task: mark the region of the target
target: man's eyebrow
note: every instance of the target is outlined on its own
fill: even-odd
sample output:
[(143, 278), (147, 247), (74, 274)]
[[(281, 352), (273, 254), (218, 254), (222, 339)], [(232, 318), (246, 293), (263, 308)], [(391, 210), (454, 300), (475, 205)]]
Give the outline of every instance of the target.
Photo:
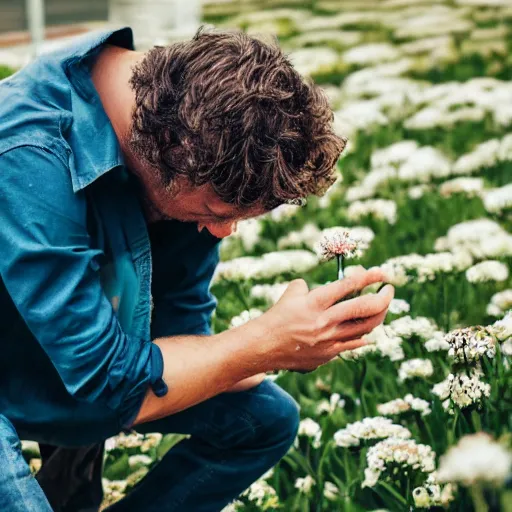
[(206, 204), (206, 206), (209, 211), (210, 212), (218, 218), (224, 219), (228, 220), (233, 218), (233, 214), (221, 214), (216, 212), (210, 208), (208, 204)]

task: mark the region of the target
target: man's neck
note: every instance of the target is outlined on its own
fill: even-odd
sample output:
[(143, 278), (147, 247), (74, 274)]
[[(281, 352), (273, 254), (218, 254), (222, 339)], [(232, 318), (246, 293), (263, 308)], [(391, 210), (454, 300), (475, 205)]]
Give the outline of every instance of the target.
[(138, 164), (130, 154), (128, 147), (128, 141), (131, 124), (132, 113), (135, 103), (135, 94), (129, 84), (133, 66), (137, 64), (144, 56), (144, 52), (136, 52), (108, 44), (99, 54), (94, 63), (91, 72), (91, 78), (101, 100), (104, 109), (112, 125), (128, 165), (133, 172), (138, 173)]
[(117, 46), (107, 45), (99, 54), (94, 63), (91, 72), (91, 78), (101, 100), (104, 109), (113, 127), (122, 151), (128, 169), (141, 183), (141, 197), (144, 211), (147, 222), (151, 223), (160, 219), (158, 215), (145, 193), (145, 187), (150, 176), (148, 169), (144, 169), (142, 165), (130, 152), (128, 143), (132, 117), (132, 113), (135, 103), (135, 94), (129, 84), (133, 66), (137, 64), (143, 57), (145, 53), (132, 51)]

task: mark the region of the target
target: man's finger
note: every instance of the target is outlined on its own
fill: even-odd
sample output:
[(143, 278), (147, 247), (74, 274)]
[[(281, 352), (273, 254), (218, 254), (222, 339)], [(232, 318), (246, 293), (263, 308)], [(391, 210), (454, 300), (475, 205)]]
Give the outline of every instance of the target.
[(367, 342), (361, 338), (360, 339), (356, 339), (344, 342), (338, 342), (333, 345), (331, 351), (331, 357), (335, 357), (342, 352), (350, 350), (354, 350), (363, 346), (367, 345)]
[(370, 284), (387, 280), (385, 272), (378, 268), (371, 268), (373, 269), (357, 271), (351, 276), (316, 288), (310, 292), (310, 296), (321, 308), (326, 309), (336, 303), (337, 301), (350, 294), (363, 289)]
[(378, 294), (368, 294), (341, 302), (332, 306), (322, 314), (325, 318), (327, 323), (332, 325), (337, 324), (343, 324), (344, 322), (371, 317), (376, 315), (387, 309), (394, 296), (394, 288), (390, 285), (386, 285)]
[(368, 334), (384, 321), (387, 311), (385, 310), (377, 314), (366, 319), (362, 322), (346, 322), (338, 326), (333, 332), (333, 338), (337, 339), (341, 341), (346, 340), (350, 340), (361, 337)]

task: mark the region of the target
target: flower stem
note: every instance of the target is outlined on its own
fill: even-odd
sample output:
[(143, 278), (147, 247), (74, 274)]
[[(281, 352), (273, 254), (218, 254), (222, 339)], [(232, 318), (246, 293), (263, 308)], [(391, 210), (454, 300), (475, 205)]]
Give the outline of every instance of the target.
[(475, 484), (469, 487), (469, 491), (472, 499), (475, 510), (475, 512), (488, 512), (488, 506), (485, 500), (484, 494), (483, 493), (482, 488), (479, 484)]
[(239, 282), (235, 281), (234, 283), (233, 281), (234, 287), (234, 289), (236, 294), (246, 310), (250, 310), (250, 307), (246, 299), (245, 294)]
[(337, 278), (340, 280), (344, 278), (343, 261), (343, 255), (339, 254), (336, 256), (337, 260)]

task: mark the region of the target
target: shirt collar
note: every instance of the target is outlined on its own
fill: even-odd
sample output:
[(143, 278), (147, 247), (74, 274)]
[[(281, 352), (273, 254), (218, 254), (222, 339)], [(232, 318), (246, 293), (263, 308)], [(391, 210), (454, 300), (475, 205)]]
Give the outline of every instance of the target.
[(72, 182), (74, 192), (82, 190), (108, 171), (116, 167), (125, 165), (125, 160), (118, 139), (91, 79), (90, 72), (94, 58), (100, 51), (104, 44), (112, 44), (134, 50), (133, 33), (129, 26), (118, 30), (103, 31), (94, 33), (81, 38), (68, 50), (62, 62), (64, 70), (72, 87), (72, 123), (69, 141), (73, 154), (70, 160), (70, 166)]

